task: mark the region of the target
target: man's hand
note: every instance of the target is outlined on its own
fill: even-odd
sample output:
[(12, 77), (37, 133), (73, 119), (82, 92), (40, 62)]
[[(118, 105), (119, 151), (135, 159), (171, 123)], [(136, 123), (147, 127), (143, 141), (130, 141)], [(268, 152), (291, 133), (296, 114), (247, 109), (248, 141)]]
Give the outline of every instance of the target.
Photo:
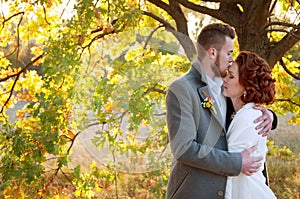
[(255, 106), (254, 108), (261, 111), (262, 112), (262, 116), (261, 116), (255, 120), (254, 119), (254, 123), (257, 123), (262, 121), (262, 123), (256, 127), (257, 130), (261, 130), (257, 133), (263, 136), (268, 136), (270, 133), (272, 128), (273, 116), (272, 112), (265, 108), (266, 107), (259, 106)]
[(256, 146), (253, 146), (253, 147), (246, 149), (245, 150), (241, 152), (242, 158), (242, 167), (241, 172), (249, 176), (258, 171), (260, 167), (262, 164), (261, 160), (263, 160), (263, 157), (251, 157), (251, 153), (256, 149)]

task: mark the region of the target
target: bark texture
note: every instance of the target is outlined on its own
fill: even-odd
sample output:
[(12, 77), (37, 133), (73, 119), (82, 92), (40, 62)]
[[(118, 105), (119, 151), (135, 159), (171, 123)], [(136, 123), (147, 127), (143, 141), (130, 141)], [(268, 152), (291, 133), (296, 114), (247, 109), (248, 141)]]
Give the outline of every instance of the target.
[[(276, 0), (224, 0), (202, 0), (202, 2), (211, 2), (218, 3), (219, 7), (214, 9), (203, 5), (194, 3), (196, 1), (182, 0), (169, 0), (168, 2), (160, 0), (147, 0), (161, 9), (165, 11), (174, 19), (176, 26), (174, 27), (169, 23), (157, 16), (154, 16), (164, 25), (166, 29), (174, 33), (174, 34), (184, 48), (187, 55), (190, 59), (194, 58), (195, 50), (191, 46), (191, 41), (189, 41), (188, 29), (186, 16), (184, 14), (182, 7), (187, 8), (196, 12), (209, 15), (224, 22), (229, 24), (235, 28), (238, 38), (240, 50), (249, 50), (255, 52), (267, 60), (272, 68), (284, 55), (291, 48), (300, 40), (300, 25), (289, 21), (286, 19), (282, 20), (275, 15), (275, 5), (279, 2)], [(280, 41), (274, 40), (270, 37), (272, 32), (280, 32), (286, 34)]]

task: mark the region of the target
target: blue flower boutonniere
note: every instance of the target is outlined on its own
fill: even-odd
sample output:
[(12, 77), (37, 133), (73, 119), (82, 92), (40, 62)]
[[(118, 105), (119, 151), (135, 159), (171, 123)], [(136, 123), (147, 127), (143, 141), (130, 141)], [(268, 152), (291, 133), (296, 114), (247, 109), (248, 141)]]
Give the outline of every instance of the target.
[(201, 103), (203, 108), (207, 108), (212, 110), (214, 113), (215, 114), (217, 114), (215, 107), (213, 106), (214, 100), (210, 97), (209, 96), (205, 91), (202, 91), (202, 92), (205, 97), (204, 101), (202, 102)]

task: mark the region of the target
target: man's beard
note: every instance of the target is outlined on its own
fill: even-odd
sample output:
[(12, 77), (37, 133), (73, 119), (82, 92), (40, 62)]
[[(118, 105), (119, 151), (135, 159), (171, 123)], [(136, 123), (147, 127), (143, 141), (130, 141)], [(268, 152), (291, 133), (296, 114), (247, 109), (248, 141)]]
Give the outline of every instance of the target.
[(217, 55), (215, 63), (214, 64), (213, 63), (211, 67), (216, 77), (222, 77), (222, 78), (226, 77), (227, 71), (226, 73), (226, 69), (225, 71), (221, 71), (220, 68), (220, 57)]
[(213, 63), (211, 64), (211, 68), (216, 77), (220, 77), (221, 75), (220, 66), (219, 68), (220, 64), (220, 61), (218, 60), (220, 60), (218, 55), (217, 55), (215, 63)]

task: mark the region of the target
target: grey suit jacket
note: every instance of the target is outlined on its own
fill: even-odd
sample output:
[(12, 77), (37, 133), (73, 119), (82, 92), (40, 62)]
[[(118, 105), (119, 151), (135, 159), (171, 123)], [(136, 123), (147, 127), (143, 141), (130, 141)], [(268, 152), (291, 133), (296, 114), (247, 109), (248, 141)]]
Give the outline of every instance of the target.
[(205, 199), (224, 198), (227, 176), (234, 176), (240, 173), (242, 165), (242, 158), (240, 153), (231, 153), (227, 152), (226, 130), (222, 121), (220, 111), (215, 103), (213, 103), (216, 110), (216, 114), (210, 109), (202, 107), (201, 103), (206, 97), (202, 90), (210, 96), (212, 96), (207, 85), (206, 77), (203, 72), (200, 61), (196, 60), (192, 65), (191, 69), (183, 76), (172, 83), (169, 88), (166, 96), (167, 116), (167, 122), (169, 133), (170, 145), (173, 157), (172, 166), (168, 185), (166, 198), (179, 199)]

